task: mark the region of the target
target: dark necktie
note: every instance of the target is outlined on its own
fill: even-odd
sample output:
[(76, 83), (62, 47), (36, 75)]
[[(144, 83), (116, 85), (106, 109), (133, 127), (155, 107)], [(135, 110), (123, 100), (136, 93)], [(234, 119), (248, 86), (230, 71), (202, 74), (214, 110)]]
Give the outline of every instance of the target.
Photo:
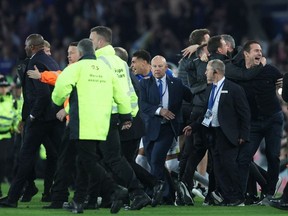
[(162, 80), (160, 79), (158, 79), (158, 87), (159, 93), (160, 103), (162, 103), (162, 98), (163, 94), (162, 96), (163, 89), (163, 87)]
[(215, 90), (217, 86), (218, 85), (213, 84), (212, 87), (212, 88), (209, 99), (208, 105), (208, 109), (211, 110), (212, 110), (214, 104)]

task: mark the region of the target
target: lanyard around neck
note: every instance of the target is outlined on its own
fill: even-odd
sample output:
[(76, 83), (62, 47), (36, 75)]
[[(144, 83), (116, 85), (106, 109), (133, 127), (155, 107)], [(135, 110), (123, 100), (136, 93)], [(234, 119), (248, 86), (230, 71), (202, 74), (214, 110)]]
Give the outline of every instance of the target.
[(215, 94), (214, 92), (214, 96), (212, 95), (210, 95), (211, 99), (208, 99), (212, 101), (211, 102), (209, 109), (212, 110), (213, 107), (217, 96), (224, 83), (224, 81), (223, 81), (217, 90)]

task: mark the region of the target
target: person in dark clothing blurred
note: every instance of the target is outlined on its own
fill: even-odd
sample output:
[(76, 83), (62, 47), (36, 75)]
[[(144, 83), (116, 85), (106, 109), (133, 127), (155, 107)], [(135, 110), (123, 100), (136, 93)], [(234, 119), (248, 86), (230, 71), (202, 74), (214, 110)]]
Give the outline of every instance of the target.
[[(50, 137), (49, 138), (55, 147), (59, 146), (65, 125), (65, 124), (56, 119), (56, 114), (60, 108), (53, 105), (51, 98), (51, 94), (53, 90), (53, 87), (43, 83), (38, 80), (33, 80), (25, 76), (25, 85), (26, 99), (30, 105), (29, 114), (25, 122), (25, 134), (19, 158), (19, 166), (15, 177), (8, 192), (8, 197), (1, 200), (0, 205), (2, 207), (16, 208), (23, 188), (30, 173), (34, 166), (35, 160), (35, 156), (39, 149), (39, 147), (46, 137)], [(44, 40), (42, 36), (38, 34), (31, 34), (26, 38), (25, 45), (25, 51), (30, 60), (26, 69), (33, 69), (35, 64), (40, 71), (49, 70), (59, 70), (58, 64), (49, 56), (44, 53)]]
[[(137, 177), (141, 182), (145, 186), (149, 188), (153, 189), (154, 195), (155, 196), (159, 197), (162, 191), (164, 184), (163, 182), (159, 181), (150, 173), (144, 168), (137, 163), (136, 163), (135, 159), (137, 155), (137, 151), (139, 147), (140, 140), (144, 135), (145, 129), (143, 121), (141, 117), (141, 109), (139, 101), (140, 101), (140, 85), (138, 80), (136, 76), (135, 76), (130, 69), (130, 75), (131, 81), (137, 95), (138, 99), (138, 105), (140, 110), (137, 114), (133, 119), (133, 123), (130, 129), (126, 130), (122, 130), (119, 132), (120, 136), (122, 153), (130, 164), (134, 171)], [(126, 50), (120, 47), (114, 47), (115, 53), (123, 60), (127, 62), (128, 60), (128, 54)]]
[[(276, 84), (282, 77), (282, 75), (278, 69), (272, 65), (266, 64), (265, 66), (261, 67), (256, 75), (246, 81), (237, 81), (245, 90), (251, 111), (251, 121), (250, 144), (246, 146), (247, 148), (243, 150), (242, 158), (238, 159), (240, 163), (247, 164), (247, 161), (252, 161), (253, 156), (256, 152), (262, 139), (265, 138), (266, 150), (266, 154), (268, 163), (267, 178), (267, 189), (263, 190), (262, 193), (265, 200), (261, 201), (264, 203), (274, 196), (276, 184), (278, 180), (280, 160), (279, 161), (283, 122), (283, 115), (279, 101), (276, 94)], [(243, 48), (243, 60), (238, 63), (239, 68), (248, 69), (256, 68), (260, 65), (263, 58), (261, 46), (259, 41), (247, 41)], [(241, 178), (245, 177), (246, 179), (248, 174), (242, 173)], [(229, 74), (226, 75), (229, 79)], [(243, 179), (242, 182), (246, 182)]]
[[(44, 167), (41, 166), (41, 170), (43, 168), (45, 169), (44, 176), (44, 189), (41, 200), (43, 202), (51, 202), (51, 189), (56, 168), (57, 161), (58, 157), (58, 153), (56, 149), (53, 145), (49, 138), (45, 138), (43, 144), (46, 151), (46, 155), (47, 159), (45, 161)], [(33, 170), (29, 176), (29, 180), (27, 182), (23, 195), (20, 200), (22, 202), (30, 202), (33, 196), (37, 194), (38, 190), (36, 186), (34, 181), (36, 177), (36, 170)], [(25, 89), (25, 76), (27, 76), (27, 69), (29, 58), (27, 58), (18, 65), (18, 76), (23, 89)], [(24, 127), (28, 114), (29, 116), (29, 106), (24, 99), (24, 104), (22, 108), (22, 124)], [(50, 49), (51, 45), (48, 41), (44, 40), (44, 50), (45, 54), (51, 56), (51, 52)], [(39, 164), (40, 161), (38, 156), (35, 158), (37, 159)], [(23, 92), (24, 98), (26, 92)], [(22, 142), (21, 139), (17, 142)], [(20, 136), (18, 139), (22, 137)], [(24, 134), (21, 135), (24, 136)]]
[[(191, 151), (188, 147), (186, 151), (189, 156), (187, 162), (186, 168), (182, 171), (182, 163), (180, 159), (180, 173), (181, 181), (185, 183), (190, 191), (193, 189), (194, 184), (191, 177), (192, 177), (196, 169), (198, 164), (206, 154), (208, 147), (208, 140), (207, 133), (204, 127), (201, 126), (199, 130), (193, 135), (194, 144)], [(193, 106), (190, 118), (192, 122), (196, 121), (200, 117), (202, 116), (203, 110), (206, 104), (206, 99), (205, 90), (207, 86), (207, 81), (205, 73), (206, 71), (207, 62), (202, 61), (198, 58), (193, 61), (193, 66), (188, 72), (192, 77), (193, 73), (195, 77), (191, 86), (192, 94), (194, 91)], [(221, 36), (212, 36), (208, 42), (207, 47), (209, 54), (209, 59), (219, 59), (224, 61), (228, 59), (227, 54), (227, 46), (225, 42)], [(209, 170), (209, 179), (208, 196), (206, 202), (209, 198), (211, 192), (215, 190), (215, 187), (213, 169)]]
[[(206, 62), (202, 62), (200, 59), (202, 51), (207, 48), (207, 43), (210, 37), (210, 33), (208, 29), (197, 29), (192, 31), (189, 37), (189, 41), (191, 45), (195, 45), (199, 46), (195, 52), (189, 57), (188, 56), (184, 57), (180, 60), (178, 70), (179, 70), (178, 77), (182, 80), (183, 84), (187, 85), (190, 89), (193, 95), (193, 99), (192, 104), (183, 101), (182, 107), (184, 123), (186, 125), (193, 121), (198, 112), (198, 103), (195, 102), (199, 96), (205, 89), (207, 85), (206, 82), (206, 76), (201, 76), (201, 74), (197, 73), (196, 68), (199, 64), (203, 64), (205, 70), (206, 66)], [(202, 140), (200, 135), (201, 134), (197, 133), (192, 136), (183, 136), (184, 141), (183, 146), (180, 152), (179, 163), (179, 180), (186, 184), (190, 192), (192, 191), (194, 185), (193, 182), (193, 177), (198, 165), (204, 156), (206, 152), (206, 148), (204, 149), (203, 154), (199, 153), (200, 149), (203, 149)], [(199, 170), (200, 174), (205, 175), (206, 171), (207, 163), (207, 158), (204, 158), (201, 166), (202, 170)], [(198, 152), (199, 159), (193, 156), (193, 152)]]
[[(286, 183), (286, 185), (283, 191), (283, 193), (281, 197), (277, 199), (270, 199), (269, 205), (276, 208), (283, 210), (288, 210), (288, 183)], [(287, 104), (288, 100), (288, 73), (286, 73), (283, 77), (283, 81), (282, 96), (283, 99)]]
[[(130, 209), (134, 210), (138, 210), (149, 204), (151, 200), (148, 195), (144, 192), (143, 187), (137, 178), (135, 173), (126, 159), (121, 153), (121, 146), (119, 133), (120, 125), (123, 123), (126, 129), (131, 127), (131, 121), (123, 122), (122, 116), (119, 113), (118, 106), (114, 102), (112, 109), (112, 115), (110, 121), (110, 126), (106, 141), (101, 141), (99, 153), (102, 157), (102, 161), (121, 182), (120, 184), (128, 188), (129, 190), (129, 195), (131, 200)], [(127, 63), (117, 56), (115, 54), (115, 49), (111, 46), (112, 40), (112, 30), (105, 26), (96, 26), (90, 30), (90, 34), (89, 38), (92, 40), (95, 51), (96, 58), (100, 59), (113, 69), (124, 91), (129, 95), (132, 109), (132, 116), (136, 116), (138, 109), (137, 96), (130, 80), (129, 73), (129, 69)]]
[[(27, 74), (26, 74), (28, 66), (30, 59), (28, 56), (27, 58), (20, 62), (17, 67), (17, 74), (19, 78), (22, 87), (23, 99), (23, 104), (21, 108), (21, 115), (22, 119), (19, 123), (19, 130), (21, 134), (15, 136), (15, 142), (19, 147), (16, 158), (17, 156), (13, 177), (14, 178), (17, 172), (19, 161), (19, 154), (21, 146), (22, 146), (25, 129), (24, 130), (25, 124), (25, 122), (29, 115), (30, 111), (30, 104), (29, 104), (26, 91), (27, 91), (26, 86), (26, 78)], [(28, 177), (23, 194), (20, 201), (29, 202), (31, 201), (32, 197), (38, 193), (38, 189), (35, 184), (34, 179), (35, 181), (36, 177), (35, 169), (32, 169), (31, 172)]]

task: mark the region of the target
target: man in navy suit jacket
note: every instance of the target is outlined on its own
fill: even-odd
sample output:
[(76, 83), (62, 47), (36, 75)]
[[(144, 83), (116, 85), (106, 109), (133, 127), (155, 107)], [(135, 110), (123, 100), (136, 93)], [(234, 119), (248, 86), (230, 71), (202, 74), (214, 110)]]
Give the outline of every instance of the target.
[[(210, 60), (207, 66), (206, 73), (208, 83), (213, 83), (215, 89), (211, 86), (209, 86), (207, 90), (208, 104), (206, 113), (202, 122), (203, 125), (209, 128), (213, 136), (212, 146), (211, 148), (213, 160), (213, 166), (217, 185), (224, 199), (223, 205), (235, 206), (244, 205), (244, 194), (241, 188), (237, 158), (239, 154), (240, 145), (250, 145), (246, 142), (249, 140), (250, 124), (250, 111), (247, 99), (244, 90), (238, 85), (226, 79), (225, 78), (225, 65), (220, 59)], [(184, 128), (185, 135), (189, 135), (193, 127), (191, 125)]]
[[(17, 207), (17, 204), (26, 181), (30, 174), (34, 166), (35, 157), (44, 138), (48, 138), (56, 149), (60, 146), (61, 138), (63, 134), (65, 126), (65, 122), (61, 122), (56, 118), (56, 114), (61, 108), (56, 106), (52, 103), (51, 96), (53, 89), (53, 87), (39, 81), (40, 80), (30, 80), (26, 74), (25, 79), (25, 89), (26, 95), (25, 100), (27, 100), (29, 104), (29, 116), (25, 119), (25, 134), (19, 157), (19, 166), (8, 193), (8, 197), (0, 201), (0, 207)], [(44, 40), (42, 36), (38, 34), (30, 34), (25, 41), (25, 50), (27, 55), (30, 59), (27, 69), (33, 69), (35, 64), (41, 73), (45, 70), (52, 71), (60, 70), (58, 64), (49, 56), (44, 53)]]
[[(140, 80), (141, 94), (141, 103), (143, 119), (145, 126), (145, 135), (143, 138), (143, 143), (146, 155), (151, 167), (151, 172), (158, 180), (164, 180), (164, 166), (167, 153), (172, 144), (174, 138), (175, 140), (181, 131), (182, 123), (181, 107), (183, 99), (190, 103), (192, 95), (188, 87), (184, 86), (179, 78), (169, 77), (164, 73), (167, 69), (167, 64), (165, 58), (161, 56), (155, 56), (151, 61), (153, 77), (146, 79)], [(159, 92), (159, 80), (161, 80), (161, 89)]]

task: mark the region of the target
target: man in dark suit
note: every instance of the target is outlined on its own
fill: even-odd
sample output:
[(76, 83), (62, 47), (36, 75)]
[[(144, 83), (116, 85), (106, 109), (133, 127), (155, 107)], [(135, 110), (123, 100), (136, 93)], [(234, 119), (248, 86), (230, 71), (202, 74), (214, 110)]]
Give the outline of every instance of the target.
[[(15, 177), (8, 192), (8, 197), (1, 200), (0, 205), (2, 207), (17, 207), (17, 203), (21, 195), (22, 190), (26, 181), (34, 166), (35, 157), (39, 149), (40, 144), (43, 142), (44, 138), (48, 137), (56, 148), (58, 145), (59, 147), (65, 124), (56, 119), (56, 113), (61, 109), (52, 104), (51, 95), (54, 87), (43, 83), (38, 80), (33, 80), (25, 76), (25, 85), (26, 99), (29, 105), (29, 114), (25, 122), (25, 134), (19, 157), (19, 166)], [(58, 64), (49, 56), (44, 53), (44, 40), (42, 36), (38, 34), (30, 34), (25, 41), (25, 51), (30, 60), (26, 69), (34, 69), (35, 64), (40, 71), (50, 70), (55, 71), (59, 70)]]
[(171, 146), (174, 138), (175, 140), (181, 131), (182, 121), (181, 107), (183, 99), (190, 103), (192, 98), (192, 94), (189, 89), (189, 88), (183, 85), (180, 79), (167, 76), (165, 72), (167, 69), (167, 64), (165, 58), (161, 56), (155, 56), (151, 62), (153, 76), (148, 79), (144, 79), (140, 81), (141, 97), (141, 105), (144, 123), (145, 123), (145, 135), (143, 138), (143, 143), (146, 155), (151, 168), (151, 173), (159, 180), (164, 180), (164, 166), (167, 153)]
[[(244, 91), (241, 87), (225, 78), (225, 65), (220, 59), (210, 60), (207, 66), (206, 73), (208, 83), (213, 83), (212, 90), (210, 85), (208, 91), (207, 97), (209, 94), (208, 107), (201, 125), (208, 127), (214, 138), (213, 138), (211, 151), (212, 151), (214, 171), (217, 185), (221, 191), (224, 200), (222, 204), (232, 206), (240, 206), (244, 205), (244, 198), (239, 179), (237, 159), (239, 151), (240, 145), (246, 145), (249, 137), (250, 111)], [(184, 128), (184, 131), (187, 135), (192, 131), (191, 125)]]

